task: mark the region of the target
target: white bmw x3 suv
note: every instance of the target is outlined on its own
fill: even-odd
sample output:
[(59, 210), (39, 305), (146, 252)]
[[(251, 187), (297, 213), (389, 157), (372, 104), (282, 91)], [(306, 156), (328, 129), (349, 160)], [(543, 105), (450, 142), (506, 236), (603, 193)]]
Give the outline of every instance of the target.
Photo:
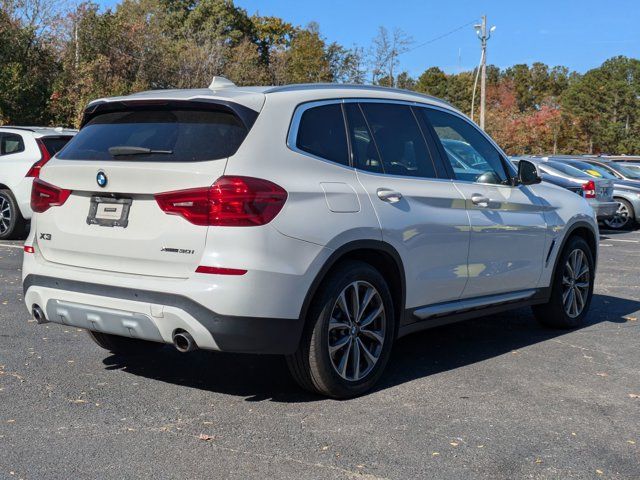
[[(535, 166), (523, 160), (517, 172), (499, 147), (463, 114), (438, 99), (409, 92), (375, 87), (335, 85), (298, 85), (275, 87), (238, 87), (217, 77), (208, 89), (154, 91), (94, 101), (86, 109), (80, 132), (43, 169), (33, 188), (34, 226), (25, 246), (23, 278), (26, 305), (37, 320), (85, 328), (100, 346), (121, 354), (173, 343), (181, 352), (196, 349), (286, 355), (292, 375), (304, 388), (338, 398), (353, 397), (371, 388), (381, 376), (396, 338), (426, 328), (531, 304), (540, 321), (555, 328), (580, 326), (590, 305), (595, 273), (598, 227), (592, 210), (584, 199), (564, 189), (540, 182)], [(462, 168), (448, 157), (442, 141), (464, 141), (475, 153)]]

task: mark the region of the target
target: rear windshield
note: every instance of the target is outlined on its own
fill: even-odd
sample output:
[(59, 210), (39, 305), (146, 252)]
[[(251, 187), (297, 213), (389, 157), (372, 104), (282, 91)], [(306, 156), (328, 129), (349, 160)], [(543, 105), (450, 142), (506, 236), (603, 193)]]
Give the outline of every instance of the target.
[(70, 136), (62, 136), (58, 137), (42, 137), (41, 140), (45, 146), (49, 154), (52, 156), (59, 152), (69, 141), (69, 140), (74, 137)]
[[(56, 158), (67, 160), (113, 160), (163, 162), (185, 162), (211, 160), (225, 158), (234, 154), (246, 136), (248, 130), (235, 115), (229, 112), (208, 110), (184, 110), (151, 109), (143, 110), (112, 112), (98, 115), (85, 125)], [(113, 155), (113, 147), (135, 147), (130, 151), (139, 150), (134, 154), (123, 154)], [(150, 149), (150, 153), (140, 152), (144, 149)], [(120, 152), (129, 150), (125, 148), (119, 148)]]
[(560, 172), (571, 177), (580, 178), (591, 178), (591, 176), (572, 166), (558, 162), (552, 161), (547, 161), (542, 166), (544, 171), (544, 166), (548, 166), (551, 171), (550, 173), (554, 174), (553, 169)]

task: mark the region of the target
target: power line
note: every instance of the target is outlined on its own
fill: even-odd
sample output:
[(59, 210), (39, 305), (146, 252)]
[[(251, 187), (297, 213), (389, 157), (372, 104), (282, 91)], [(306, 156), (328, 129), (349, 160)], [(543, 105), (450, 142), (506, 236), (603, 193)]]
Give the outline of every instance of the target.
[(466, 23), (465, 24), (431, 39), (414, 47), (402, 52), (404, 54), (415, 50), (437, 41), (459, 31), (468, 26), (476, 23), (477, 19), (471, 21)]

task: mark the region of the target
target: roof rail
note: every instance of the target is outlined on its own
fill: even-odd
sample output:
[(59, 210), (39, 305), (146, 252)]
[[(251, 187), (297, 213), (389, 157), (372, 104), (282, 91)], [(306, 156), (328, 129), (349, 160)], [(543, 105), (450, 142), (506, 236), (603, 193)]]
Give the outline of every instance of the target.
[(427, 99), (445, 104), (455, 108), (450, 102), (434, 96), (410, 90), (376, 85), (340, 83), (304, 83), (302, 84), (293, 84), (274, 86), (265, 90), (265, 93), (285, 92), (290, 91), (320, 89), (324, 88), (343, 89), (360, 89), (374, 91), (383, 91), (400, 93), (410, 95)]
[(14, 129), (15, 130), (28, 131), (35, 132), (35, 129), (30, 127), (11, 126), (9, 125), (1, 125), (0, 128)]
[(236, 87), (236, 86), (233, 82), (226, 78), (221, 76), (214, 76), (208, 88), (212, 90), (219, 90), (217, 89)]

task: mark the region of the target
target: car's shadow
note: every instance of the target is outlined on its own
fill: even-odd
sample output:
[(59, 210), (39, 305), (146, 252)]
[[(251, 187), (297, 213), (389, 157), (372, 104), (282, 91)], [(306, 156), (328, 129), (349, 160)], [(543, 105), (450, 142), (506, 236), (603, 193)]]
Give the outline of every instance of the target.
[[(395, 345), (391, 360), (376, 390), (386, 389), (419, 378), (462, 367), (540, 342), (564, 335), (572, 330), (554, 330), (540, 326), (527, 308), (432, 329), (400, 339)], [(320, 397), (304, 392), (290, 378), (284, 358), (279, 356), (227, 354), (202, 351), (182, 354), (167, 346), (151, 356), (127, 356), (111, 355), (103, 360), (108, 369), (126, 368), (127, 373), (194, 388), (243, 397), (248, 401), (304, 402), (324, 400)], [(583, 328), (602, 322), (623, 323), (627, 321), (624, 317), (640, 310), (640, 302), (604, 295), (594, 295), (587, 323)]]

